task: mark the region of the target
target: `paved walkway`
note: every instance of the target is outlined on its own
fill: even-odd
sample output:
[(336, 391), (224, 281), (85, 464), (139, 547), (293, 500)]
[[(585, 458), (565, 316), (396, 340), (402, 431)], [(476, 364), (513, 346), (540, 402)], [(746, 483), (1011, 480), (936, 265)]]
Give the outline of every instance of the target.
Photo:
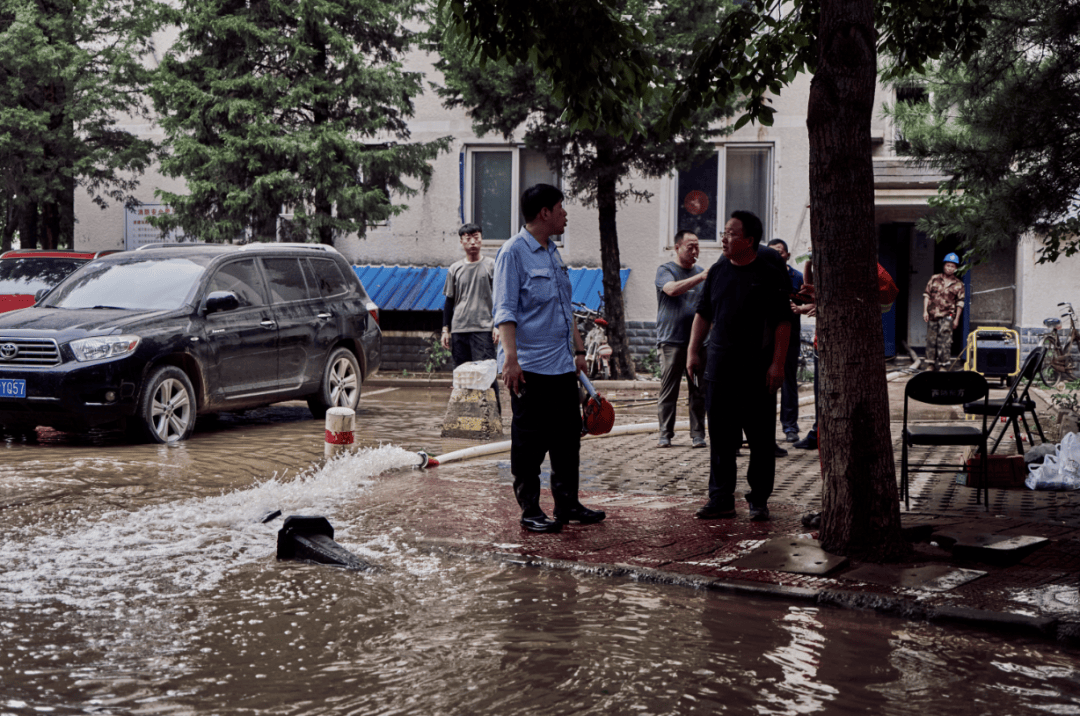
[[(912, 477), (912, 509), (901, 516), (914, 552), (909, 563), (885, 566), (861, 564), (819, 552), (815, 532), (802, 527), (801, 515), (820, 508), (821, 483), (817, 452), (790, 449), (788, 458), (777, 458), (776, 490), (770, 504), (772, 519), (764, 523), (749, 522), (742, 501), (735, 520), (699, 521), (692, 514), (704, 501), (708, 472), (708, 450), (691, 449), (688, 433), (677, 433), (674, 448), (657, 449), (655, 432), (586, 439), (582, 446), (581, 486), (583, 503), (608, 511), (607, 521), (591, 526), (569, 525), (558, 535), (536, 535), (519, 529), (507, 453), (427, 469), (387, 475), (362, 499), (387, 529), (408, 525), (419, 542), (450, 553), (719, 589), (767, 594), (884, 611), (910, 617), (1009, 626), (1080, 645), (1080, 492), (1042, 492), (990, 489), (990, 512), (976, 502), (975, 490), (956, 484), (952, 474), (919, 473)], [(630, 391), (609, 389), (612, 399), (631, 405), (648, 397), (648, 385)], [(903, 379), (889, 385), (894, 417), (902, 417)], [(620, 411), (620, 422), (647, 422), (652, 409)], [(959, 417), (939, 412), (918, 417), (930, 421)], [(800, 418), (808, 426), (812, 419), (811, 404)], [(901, 422), (892, 422), (892, 435), (900, 435)], [(738, 458), (744, 474), (748, 457)], [(550, 495), (545, 491), (545, 507), (550, 512)], [(893, 443), (898, 466), (900, 445)]]

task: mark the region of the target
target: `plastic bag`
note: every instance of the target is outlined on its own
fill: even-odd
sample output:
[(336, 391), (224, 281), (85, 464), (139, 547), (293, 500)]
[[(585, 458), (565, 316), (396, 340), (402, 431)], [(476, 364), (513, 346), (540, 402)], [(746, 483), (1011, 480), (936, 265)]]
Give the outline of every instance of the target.
[(497, 372), (496, 362), (493, 358), (482, 361), (465, 362), (453, 371), (453, 387), (462, 389), (485, 390), (490, 387), (495, 380)]
[(1080, 489), (1080, 437), (1075, 433), (1068, 433), (1064, 437), (1055, 454), (1045, 456), (1042, 465), (1032, 465), (1024, 484), (1031, 490), (1071, 490)]

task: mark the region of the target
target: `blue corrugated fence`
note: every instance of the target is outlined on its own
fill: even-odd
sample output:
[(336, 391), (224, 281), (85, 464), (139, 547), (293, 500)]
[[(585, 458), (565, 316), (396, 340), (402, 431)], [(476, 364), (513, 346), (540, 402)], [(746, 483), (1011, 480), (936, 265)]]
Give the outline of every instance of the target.
[[(444, 303), (443, 289), (447, 272), (445, 267), (433, 267), (357, 265), (353, 268), (371, 297), (381, 310), (422, 311), (441, 311)], [(602, 270), (597, 268), (570, 268), (569, 273), (573, 289), (572, 300), (586, 305), (593, 310), (598, 308), (603, 290), (602, 281)], [(631, 270), (623, 268), (620, 272), (621, 284), (624, 290)]]

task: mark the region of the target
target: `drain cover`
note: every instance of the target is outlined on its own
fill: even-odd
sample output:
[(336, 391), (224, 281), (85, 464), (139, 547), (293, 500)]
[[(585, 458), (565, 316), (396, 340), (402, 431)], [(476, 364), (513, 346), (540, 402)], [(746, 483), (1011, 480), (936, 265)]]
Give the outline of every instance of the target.
[(898, 588), (918, 589), (939, 592), (947, 591), (985, 575), (984, 571), (956, 568), (945, 565), (927, 565), (912, 567), (904, 567), (889, 565), (866, 564), (844, 574), (840, 578)]
[(821, 549), (820, 544), (817, 540), (806, 538), (779, 538), (771, 540), (744, 557), (734, 561), (732, 565), (740, 569), (758, 569), (815, 575), (824, 575), (847, 563), (847, 558), (830, 554)]

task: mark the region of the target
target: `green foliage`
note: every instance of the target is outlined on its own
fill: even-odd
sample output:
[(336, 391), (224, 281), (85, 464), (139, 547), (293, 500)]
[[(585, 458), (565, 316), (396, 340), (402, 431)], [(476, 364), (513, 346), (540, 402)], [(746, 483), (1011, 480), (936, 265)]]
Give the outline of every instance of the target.
[(648, 374), (657, 381), (661, 378), (662, 368), (656, 348), (650, 348), (647, 356), (638, 362), (639, 370)]
[(452, 357), (452, 352), (443, 346), (439, 334), (435, 333), (430, 338), (427, 345), (422, 351), (424, 358), (424, 371), (429, 375), (443, 368)]
[(5, 247), (18, 230), (23, 247), (38, 245), (47, 248), (72, 244), (74, 228), (73, 202), (76, 187), (82, 187), (100, 207), (111, 201), (129, 201), (139, 175), (150, 162), (154, 144), (118, 127), (116, 118), (125, 115), (139, 117), (147, 114), (142, 95), (152, 73), (145, 60), (153, 51), (152, 35), (164, 22), (163, 5), (152, 0), (136, 4), (128, 0), (0, 0), (0, 219)]
[(1051, 394), (1052, 401), (1057, 408), (1075, 413), (1080, 414), (1080, 380), (1075, 380), (1063, 384), (1054, 390)]
[(181, 226), (188, 234), (209, 241), (230, 241), (244, 236), (274, 241), (281, 209), (294, 213), (293, 229), (324, 244), (345, 233), (364, 235), (367, 227), (382, 222), (406, 207), (391, 204), (391, 195), (410, 196), (418, 191), (403, 178), (417, 179), (425, 190), (431, 177), (430, 160), (448, 147), (448, 140), (410, 144), (407, 121), (413, 112), (413, 99), (423, 91), (420, 74), (404, 70), (401, 60), (415, 38), (403, 23), (416, 17), (416, 0), (302, 0), (292, 4), (271, 0), (181, 0), (175, 18), (183, 30), (164, 60), (152, 94), (170, 150), (162, 162), (163, 174), (187, 179), (187, 193), (157, 192), (175, 211), (154, 222), (163, 229)]
[[(625, 181), (634, 171), (646, 176), (660, 176), (695, 163), (716, 150), (709, 140), (722, 132), (712, 127), (728, 113), (725, 105), (706, 105), (691, 114), (693, 120), (674, 134), (661, 129), (666, 121), (665, 109), (681, 89), (696, 48), (712, 34), (716, 22), (732, 10), (730, 0), (676, 0), (658, 5), (635, 0), (597, 0), (581, 3), (465, 3), (443, 0), (429, 44), (441, 59), (436, 64), (446, 83), (436, 88), (447, 106), (468, 108), (477, 135), (495, 132), (509, 139), (522, 130), (526, 146), (544, 153), (550, 166), (560, 172), (568, 194), (598, 210), (604, 293), (608, 305), (609, 337), (613, 351), (611, 363), (615, 376), (633, 378), (634, 370), (625, 333), (616, 220), (618, 204), (630, 199), (647, 200), (652, 196)], [(578, 34), (571, 43), (563, 40), (568, 22)], [(623, 85), (635, 88), (632, 95), (619, 95)]]
[(953, 176), (930, 202), (934, 210), (919, 227), (936, 237), (959, 235), (969, 258), (980, 259), (1000, 247), (1014, 245), (1018, 237), (1032, 229), (1046, 238), (1039, 261), (1051, 261), (1080, 252), (1080, 141), (1080, 88), (1075, 81), (1080, 68), (1080, 6), (1059, 0), (1033, 5), (1015, 0), (992, 0), (993, 19), (984, 23), (989, 35), (978, 51), (965, 59), (954, 53), (927, 67), (924, 73), (902, 81), (922, 85), (929, 93), (929, 102), (903, 102), (887, 109), (904, 134), (903, 148), (910, 156)]
[[(656, 130), (690, 68), (694, 48), (711, 36), (716, 22), (732, 10), (729, 0), (675, 0), (659, 6), (636, 2), (575, 4), (569, 15), (580, 15), (585, 35), (571, 43), (560, 43), (553, 53), (533, 48), (538, 57), (548, 57), (564, 72), (570, 72), (572, 58), (584, 53), (595, 71), (625, 79), (645, 64), (649, 69), (647, 86), (628, 106), (597, 94), (579, 96), (575, 79), (565, 86), (555, 84), (544, 72), (542, 61), (523, 61), (517, 43), (509, 42), (509, 55), (499, 60), (492, 55), (501, 44), (481, 44), (477, 60), (477, 38), (456, 34), (462, 23), (444, 10), (431, 34), (431, 47), (441, 58), (436, 64), (446, 82), (435, 88), (448, 107), (467, 107), (478, 135), (497, 133), (509, 140), (522, 127), (526, 146), (545, 153), (551, 166), (560, 169), (570, 193), (587, 204), (597, 203), (600, 180), (623, 180), (633, 169), (647, 176), (661, 176), (676, 168), (685, 168), (716, 149), (709, 140), (722, 133), (709, 126), (729, 113), (725, 107), (706, 106), (693, 113), (687, 127), (673, 135), (663, 135)], [(629, 38), (646, 43), (626, 52), (629, 66), (618, 68), (611, 46), (604, 45), (603, 57), (593, 58), (594, 42), (609, 42), (621, 47)], [(525, 30), (525, 15), (515, 16), (520, 23), (523, 41), (536, 42), (542, 29), (534, 25)], [(614, 119), (632, 115), (635, 131), (621, 135)], [(615, 200), (624, 201), (632, 196), (647, 199), (648, 195), (629, 187), (621, 189)], [(552, 10), (560, 28), (573, 20)], [(592, 118), (578, 124), (573, 118), (587, 115)], [(492, 18), (474, 18), (484, 27)], [(477, 6), (471, 2), (464, 12), (474, 13)], [(529, 9), (526, 16), (538, 21), (537, 13)], [(512, 9), (525, 12), (530, 3)], [(519, 27), (517, 22), (507, 22), (511, 28)], [(505, 30), (512, 39), (515, 30)]]

